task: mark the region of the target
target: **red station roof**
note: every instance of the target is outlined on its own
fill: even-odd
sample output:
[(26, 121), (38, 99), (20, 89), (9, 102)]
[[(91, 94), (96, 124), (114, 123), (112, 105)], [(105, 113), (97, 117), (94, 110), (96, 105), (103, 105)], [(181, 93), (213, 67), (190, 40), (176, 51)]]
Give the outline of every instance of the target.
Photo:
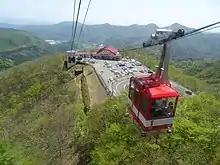
[(116, 55), (116, 54), (118, 51), (119, 50), (111, 46), (106, 46), (96, 51), (92, 52), (84, 52), (76, 51), (76, 54), (79, 55), (85, 55), (96, 54), (100, 53), (105, 50), (109, 51), (110, 52), (115, 55)]
[(116, 55), (116, 53), (119, 51), (117, 49), (111, 46), (106, 46), (102, 48), (97, 51), (97, 54), (103, 51), (104, 50), (110, 51), (112, 53)]
[(179, 96), (178, 92), (172, 88), (164, 84), (161, 84), (160, 86), (149, 88), (149, 90), (151, 94), (152, 98), (167, 97), (175, 97)]

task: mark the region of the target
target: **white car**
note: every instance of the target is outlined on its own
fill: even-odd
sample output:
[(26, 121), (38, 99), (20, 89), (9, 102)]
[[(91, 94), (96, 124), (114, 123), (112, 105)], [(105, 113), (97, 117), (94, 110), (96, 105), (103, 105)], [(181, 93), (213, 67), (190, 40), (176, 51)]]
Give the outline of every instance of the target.
[(110, 76), (109, 81), (113, 81), (113, 78), (111, 77)]
[(132, 69), (133, 72), (137, 72), (138, 70), (135, 68)]

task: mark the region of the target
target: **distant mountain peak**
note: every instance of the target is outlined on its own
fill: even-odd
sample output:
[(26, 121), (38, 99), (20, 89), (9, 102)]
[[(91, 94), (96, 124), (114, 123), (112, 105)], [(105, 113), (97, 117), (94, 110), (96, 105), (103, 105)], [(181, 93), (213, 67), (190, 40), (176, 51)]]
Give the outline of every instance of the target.
[(185, 31), (189, 31), (193, 29), (194, 28), (190, 28), (181, 24), (177, 23), (174, 23), (170, 25), (165, 27), (166, 28), (171, 29), (175, 31), (179, 29), (184, 29)]
[(104, 25), (111, 26), (111, 24), (107, 23), (102, 24)]
[(154, 23), (150, 23), (145, 26), (154, 26), (159, 27)]
[(176, 23), (171, 24), (170, 26), (184, 26), (180, 24), (176, 22)]

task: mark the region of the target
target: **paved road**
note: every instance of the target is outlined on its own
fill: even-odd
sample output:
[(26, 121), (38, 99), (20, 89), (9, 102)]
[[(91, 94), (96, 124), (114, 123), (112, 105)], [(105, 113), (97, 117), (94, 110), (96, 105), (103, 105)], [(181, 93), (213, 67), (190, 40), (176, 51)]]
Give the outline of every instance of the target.
[[(104, 82), (105, 83), (107, 88), (116, 96), (120, 95), (120, 93), (126, 90), (126, 85), (130, 84), (129, 83), (129, 80), (131, 76), (132, 75), (126, 75), (118, 77), (111, 71), (110, 72), (110, 68), (106, 68), (108, 67), (104, 65), (104, 60), (95, 60), (95, 62), (96, 63), (92, 64), (96, 70), (96, 71), (101, 78)], [(188, 95), (184, 92), (189, 89), (187, 89), (179, 84), (173, 81), (171, 81), (171, 84), (173, 88), (174, 88), (182, 94), (180, 95), (187, 96), (191, 96), (189, 95)], [(147, 74), (145, 73), (150, 69), (144, 66), (135, 66), (136, 70), (137, 68), (138, 72), (134, 72), (134, 75)], [(117, 61), (107, 61), (113, 66), (111, 67), (115, 68), (121, 72), (122, 69), (121, 68), (117, 66)], [(147, 71), (144, 73), (142, 73), (138, 71), (140, 70), (143, 70)], [(114, 80), (113, 81), (109, 81), (109, 79), (111, 76)]]
[(116, 82), (113, 82), (112, 87), (116, 96), (120, 95), (120, 93), (126, 90), (126, 87), (129, 83), (129, 78), (130, 78), (128, 75), (127, 77), (120, 79)]

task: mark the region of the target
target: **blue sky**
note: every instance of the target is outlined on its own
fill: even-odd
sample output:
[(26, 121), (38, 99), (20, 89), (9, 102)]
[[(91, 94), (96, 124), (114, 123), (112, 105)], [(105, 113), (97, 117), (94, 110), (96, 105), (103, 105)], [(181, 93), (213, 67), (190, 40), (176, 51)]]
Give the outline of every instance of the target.
[[(177, 22), (184, 25), (195, 28), (220, 20), (220, 0), (159, 0), (92, 0), (86, 23), (89, 24), (96, 24), (107, 23), (119, 25), (141, 24), (145, 25), (149, 23), (155, 23), (160, 26), (165, 26)], [(18, 19), (24, 19), (33, 21), (48, 22), (56, 22), (72, 20), (73, 0), (0, 0), (0, 22), (3, 18)], [(80, 22), (83, 18), (88, 2), (88, 0), (82, 0), (81, 15)]]

